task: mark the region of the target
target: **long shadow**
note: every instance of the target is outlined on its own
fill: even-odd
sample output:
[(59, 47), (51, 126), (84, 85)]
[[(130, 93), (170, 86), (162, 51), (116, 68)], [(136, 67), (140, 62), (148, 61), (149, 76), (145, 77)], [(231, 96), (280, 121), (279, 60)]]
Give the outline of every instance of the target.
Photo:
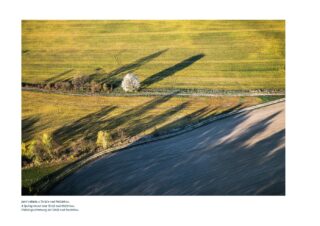
[(54, 131), (53, 134), (55, 141), (62, 145), (66, 142), (81, 138), (82, 137), (92, 136), (92, 134), (91, 134), (95, 128), (96, 124), (101, 118), (105, 117), (114, 110), (117, 108), (114, 106), (106, 106), (98, 111), (87, 115), (81, 118)]
[(163, 133), (167, 133), (178, 128), (181, 129), (188, 126), (207, 120), (214, 116), (218, 116), (223, 114), (232, 112), (241, 108), (243, 104), (239, 104), (235, 106), (234, 106), (223, 111), (218, 114), (217, 115), (216, 110), (217, 108), (204, 107), (181, 118), (175, 121), (160, 128), (159, 129), (158, 133), (163, 134)]
[(40, 119), (40, 117), (38, 116), (33, 116), (23, 119), (22, 120), (22, 141), (25, 142), (32, 139), (34, 136), (36, 132), (37, 128), (35, 125)]
[[(90, 82), (94, 80), (100, 83), (106, 83), (110, 85), (112, 85), (113, 89), (114, 89), (120, 86), (122, 80), (123, 79), (118, 76), (122, 76), (125, 73), (132, 72), (136, 70), (142, 66), (143, 65), (160, 56), (162, 54), (169, 50), (167, 49), (163, 49), (165, 50), (158, 51), (142, 58), (138, 59), (131, 63), (122, 66), (110, 72), (105, 74), (101, 73), (101, 68), (97, 68), (95, 72), (88, 74), (82, 75), (82, 77), (86, 77), (86, 82), (90, 83)], [(61, 73), (46, 80), (45, 79), (45, 83), (57, 82), (64, 81), (70, 81), (73, 77), (62, 79), (65, 75), (73, 71), (73, 69), (69, 69)]]
[(155, 127), (166, 121), (167, 119), (176, 114), (184, 109), (188, 106), (189, 102), (185, 102), (181, 104), (180, 104), (165, 111), (164, 113), (153, 116), (147, 117), (142, 120), (137, 121), (136, 123), (132, 124), (126, 129), (126, 133), (129, 137), (134, 136), (142, 132)]
[(61, 78), (67, 74), (73, 71), (75, 69), (69, 69), (52, 77), (46, 80), (45, 79), (45, 83), (49, 83), (54, 81), (57, 82), (62, 80)]
[(160, 97), (157, 97), (150, 101), (144, 104), (142, 104), (138, 106), (133, 109), (130, 109), (117, 116), (111, 118), (105, 121), (105, 124), (107, 124), (106, 129), (111, 130), (112, 130), (138, 117), (141, 116), (159, 105), (168, 101), (176, 94), (174, 93), (168, 95)]
[(167, 51), (169, 50), (167, 49), (163, 49), (165, 50), (158, 51), (154, 53), (139, 59), (133, 62), (120, 67), (106, 74), (102, 75), (100, 79), (98, 79), (98, 82), (103, 83), (109, 83), (113, 84), (118, 83), (120, 78), (115, 78), (119, 75), (121, 75), (124, 73), (132, 72), (136, 70), (142, 66), (143, 65), (158, 57)]
[[(285, 130), (281, 129), (276, 130), (273, 124), (279, 117), (280, 111), (257, 120), (252, 121), (250, 113), (241, 113), (205, 126), (179, 136), (141, 146), (132, 147), (124, 151), (107, 156), (97, 161), (89, 167), (70, 176), (52, 189), (49, 193), (55, 195), (285, 195), (285, 150), (284, 146)], [(199, 114), (208, 110), (200, 110)]]
[(164, 70), (157, 73), (144, 80), (141, 84), (141, 88), (145, 88), (168, 77), (176, 73), (177, 72), (182, 70), (191, 65), (205, 56), (204, 54), (198, 54), (184, 60), (177, 64)]
[[(157, 98), (155, 98), (148, 102), (140, 105), (132, 109), (130, 109), (118, 115), (107, 118), (110, 113), (117, 108), (114, 106), (107, 106), (96, 112), (83, 117), (82, 118), (64, 126), (60, 128), (53, 132), (53, 136), (59, 144), (63, 144), (68, 141), (72, 141), (81, 137), (85, 137), (85, 139), (91, 140), (95, 140), (98, 131), (103, 130), (107, 130), (112, 133), (117, 128), (125, 125), (127, 126), (126, 130), (130, 131), (130, 135), (136, 135), (142, 129), (130, 130), (130, 127), (133, 126), (132, 121), (134, 121), (154, 108), (159, 105), (167, 101), (175, 95), (175, 93)], [(148, 125), (152, 126), (155, 122)], [(174, 114), (174, 111), (170, 112)], [(138, 126), (134, 127), (138, 129)], [(158, 117), (158, 121), (160, 120)], [(127, 125), (129, 123), (131, 125)], [(143, 127), (146, 128), (147, 126)]]
[[(97, 132), (100, 130), (107, 130), (111, 131), (120, 126), (124, 126), (127, 135), (132, 137), (146, 130), (164, 122), (173, 115), (184, 109), (188, 106), (188, 101), (171, 108), (160, 114), (142, 117), (142, 119), (139, 118), (160, 104), (166, 102), (176, 94), (174, 93), (171, 94), (163, 97), (155, 98), (147, 103), (139, 105), (138, 107), (126, 111), (119, 115), (105, 119), (116, 107), (112, 106), (107, 106), (96, 112), (89, 114), (74, 122), (64, 126), (54, 131), (53, 136), (58, 143), (62, 144), (68, 141), (72, 141), (81, 137), (90, 140), (96, 139)], [(44, 177), (38, 182), (31, 186), (36, 190), (32, 191), (36, 193), (37, 187), (43, 183), (69, 167), (64, 167), (64, 169)], [(22, 189), (24, 195), (31, 194), (26, 187)]]

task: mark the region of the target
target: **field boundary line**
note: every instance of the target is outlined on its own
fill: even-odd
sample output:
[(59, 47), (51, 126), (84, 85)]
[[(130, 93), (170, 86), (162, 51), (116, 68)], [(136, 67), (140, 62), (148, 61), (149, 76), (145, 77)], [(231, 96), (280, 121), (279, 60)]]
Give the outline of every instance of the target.
[(269, 106), (278, 103), (285, 102), (285, 98), (280, 99), (260, 104), (242, 109), (230, 112), (215, 116), (203, 121), (187, 127), (175, 129), (176, 131), (170, 131), (166, 134), (155, 137), (152, 137), (144, 139), (143, 137), (132, 142), (119, 146), (101, 151), (83, 159), (70, 164), (64, 171), (56, 175), (54, 173), (48, 176), (45, 181), (41, 181), (41, 183), (35, 185), (33, 193), (35, 195), (45, 195), (48, 190), (50, 189), (60, 181), (69, 175), (73, 173), (85, 165), (106, 155), (120, 151), (126, 150), (133, 147), (162, 140), (167, 139), (189, 132), (193, 130), (212, 123), (219, 120), (242, 113), (247, 112)]
[(142, 96), (140, 97), (151, 96), (164, 96), (171, 95), (185, 97), (213, 97), (230, 96), (228, 97), (251, 96), (255, 97), (258, 96), (283, 96), (285, 95), (285, 91), (273, 92), (259, 92), (237, 91), (229, 91), (227, 92), (217, 91), (213, 93), (200, 92), (198, 93), (189, 93), (181, 91), (161, 92), (148, 92), (126, 93), (90, 93), (78, 93), (58, 91), (51, 90), (47, 90), (36, 88), (28, 88), (24, 87), (23, 86), (22, 91), (28, 91), (42, 93), (49, 93), (62, 95), (77, 96), (91, 96), (114, 97), (137, 97)]

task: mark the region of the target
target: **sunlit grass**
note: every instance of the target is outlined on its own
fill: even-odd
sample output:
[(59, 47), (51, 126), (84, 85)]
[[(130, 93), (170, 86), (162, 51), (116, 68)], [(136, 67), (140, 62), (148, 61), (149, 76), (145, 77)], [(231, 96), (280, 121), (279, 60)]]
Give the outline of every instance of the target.
[[(285, 89), (285, 34), (284, 21), (22, 21), (22, 79), (26, 82), (40, 82), (64, 72), (73, 69), (65, 75), (65, 78), (93, 73), (96, 68), (103, 68), (103, 72), (107, 74), (115, 69), (164, 49), (169, 49), (157, 57), (133, 69), (142, 81), (153, 75), (173, 66), (192, 56), (204, 53), (204, 57), (185, 68), (176, 71), (162, 80), (150, 85), (150, 88), (193, 88), (227, 90), (267, 89)], [(124, 72), (118, 75), (119, 79), (124, 76)]]
[[(161, 78), (150, 84), (149, 88), (180, 89), (242, 90), (263, 89), (285, 89), (285, 34), (284, 21), (22, 21), (22, 82), (40, 83), (59, 75), (63, 78), (70, 78), (94, 73), (97, 68), (101, 68), (101, 75), (105, 76), (116, 69), (163, 50), (165, 52), (129, 69), (137, 74), (141, 82), (154, 75), (164, 72)], [(123, 130), (129, 138), (133, 136), (142, 137), (167, 129), (181, 127), (235, 108), (239, 109), (275, 99), (280, 97), (171, 97), (164, 100), (158, 97), (122, 97), (100, 96), (76, 96), (22, 91), (22, 121), (27, 122), (28, 126), (23, 126), (22, 135), (23, 142), (27, 142), (45, 133), (61, 135), (65, 131), (64, 137), (60, 139), (60, 145), (68, 146), (71, 141), (82, 138), (95, 139), (98, 130), (109, 130), (112, 134), (118, 129)], [(61, 162), (29, 169), (22, 170), (23, 186), (29, 187), (43, 177), (59, 169), (68, 163)], [(204, 55), (186, 67), (174, 67), (187, 59), (200, 54)], [(123, 70), (115, 78), (120, 79), (129, 71)], [(103, 112), (104, 107), (113, 108), (107, 113)]]
[[(95, 96), (77, 96), (54, 94), (42, 93), (27, 91), (22, 91), (22, 120), (34, 117), (38, 118), (32, 127), (33, 136), (28, 138), (39, 136), (43, 133), (51, 133), (60, 128), (98, 111), (107, 106), (113, 106), (115, 109), (102, 118), (105, 120), (112, 119), (112, 122), (117, 125), (118, 116), (123, 116), (125, 112), (141, 108), (151, 101), (155, 100), (160, 97), (117, 97)], [(166, 117), (165, 120), (159, 120), (159, 123), (155, 122), (154, 126), (150, 128), (146, 126), (146, 130), (142, 130), (138, 135), (146, 135), (151, 133), (157, 128), (159, 128), (189, 114), (206, 107), (212, 110), (211, 114), (217, 114), (224, 111), (241, 104), (242, 107), (258, 104), (262, 102), (261, 98), (255, 97), (172, 97), (167, 100), (155, 105), (151, 108), (136, 115), (128, 117), (125, 122), (118, 126), (125, 130), (138, 123), (146, 123), (151, 121), (162, 114), (180, 105), (185, 104), (185, 106), (177, 111)], [(103, 125), (108, 129), (108, 122)], [(23, 130), (23, 136), (26, 135)], [(93, 118), (92, 123), (95, 123)]]

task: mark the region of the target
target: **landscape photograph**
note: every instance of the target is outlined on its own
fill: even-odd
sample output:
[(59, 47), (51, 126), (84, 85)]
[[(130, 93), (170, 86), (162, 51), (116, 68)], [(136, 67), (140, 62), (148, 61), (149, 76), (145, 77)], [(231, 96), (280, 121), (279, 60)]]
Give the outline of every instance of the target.
[(21, 123), (21, 195), (77, 196), (102, 195), (148, 196), (152, 195), (183, 196), (199, 195), (216, 196), (282, 196), (286, 195), (285, 143), (285, 20), (21, 20), (21, 98), (22, 102)]

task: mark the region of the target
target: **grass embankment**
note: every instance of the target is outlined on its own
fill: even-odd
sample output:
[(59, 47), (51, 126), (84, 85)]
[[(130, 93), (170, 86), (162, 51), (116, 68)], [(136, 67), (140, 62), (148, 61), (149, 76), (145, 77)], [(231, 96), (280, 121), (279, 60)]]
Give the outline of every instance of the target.
[(22, 186), (26, 188), (28, 188), (38, 181), (42, 178), (62, 168), (70, 163), (70, 161), (66, 161), (66, 162), (59, 163), (57, 164), (52, 164), (44, 165), (40, 167), (36, 167), (24, 169), (22, 171)]
[(84, 75), (94, 75), (99, 68), (99, 75), (94, 78), (104, 82), (119, 83), (125, 73), (133, 71), (137, 74), (142, 82), (143, 88), (178, 89), (242, 90), (263, 89), (285, 89), (285, 28), (284, 21), (22, 21), (22, 81), (34, 83), (43, 82), (51, 82)]
[[(164, 132), (171, 129), (198, 122), (208, 117), (224, 112), (262, 103), (271, 98), (274, 99), (281, 97), (268, 97), (268, 99), (261, 97), (165, 97), (113, 97), (91, 96), (73, 96), (22, 91), (22, 107), (23, 141), (27, 142), (34, 138), (39, 136), (45, 132), (53, 135), (53, 139), (60, 144), (66, 147), (73, 141), (82, 138), (90, 140), (94, 142), (98, 131), (102, 130), (106, 130), (110, 131), (113, 137), (117, 138), (117, 132), (120, 128), (126, 138), (139, 137), (154, 133)], [(54, 164), (46, 164), (41, 167), (22, 170), (22, 183), (24, 187), (28, 187), (39, 180), (43, 177), (59, 169), (70, 162), (62, 162)]]

